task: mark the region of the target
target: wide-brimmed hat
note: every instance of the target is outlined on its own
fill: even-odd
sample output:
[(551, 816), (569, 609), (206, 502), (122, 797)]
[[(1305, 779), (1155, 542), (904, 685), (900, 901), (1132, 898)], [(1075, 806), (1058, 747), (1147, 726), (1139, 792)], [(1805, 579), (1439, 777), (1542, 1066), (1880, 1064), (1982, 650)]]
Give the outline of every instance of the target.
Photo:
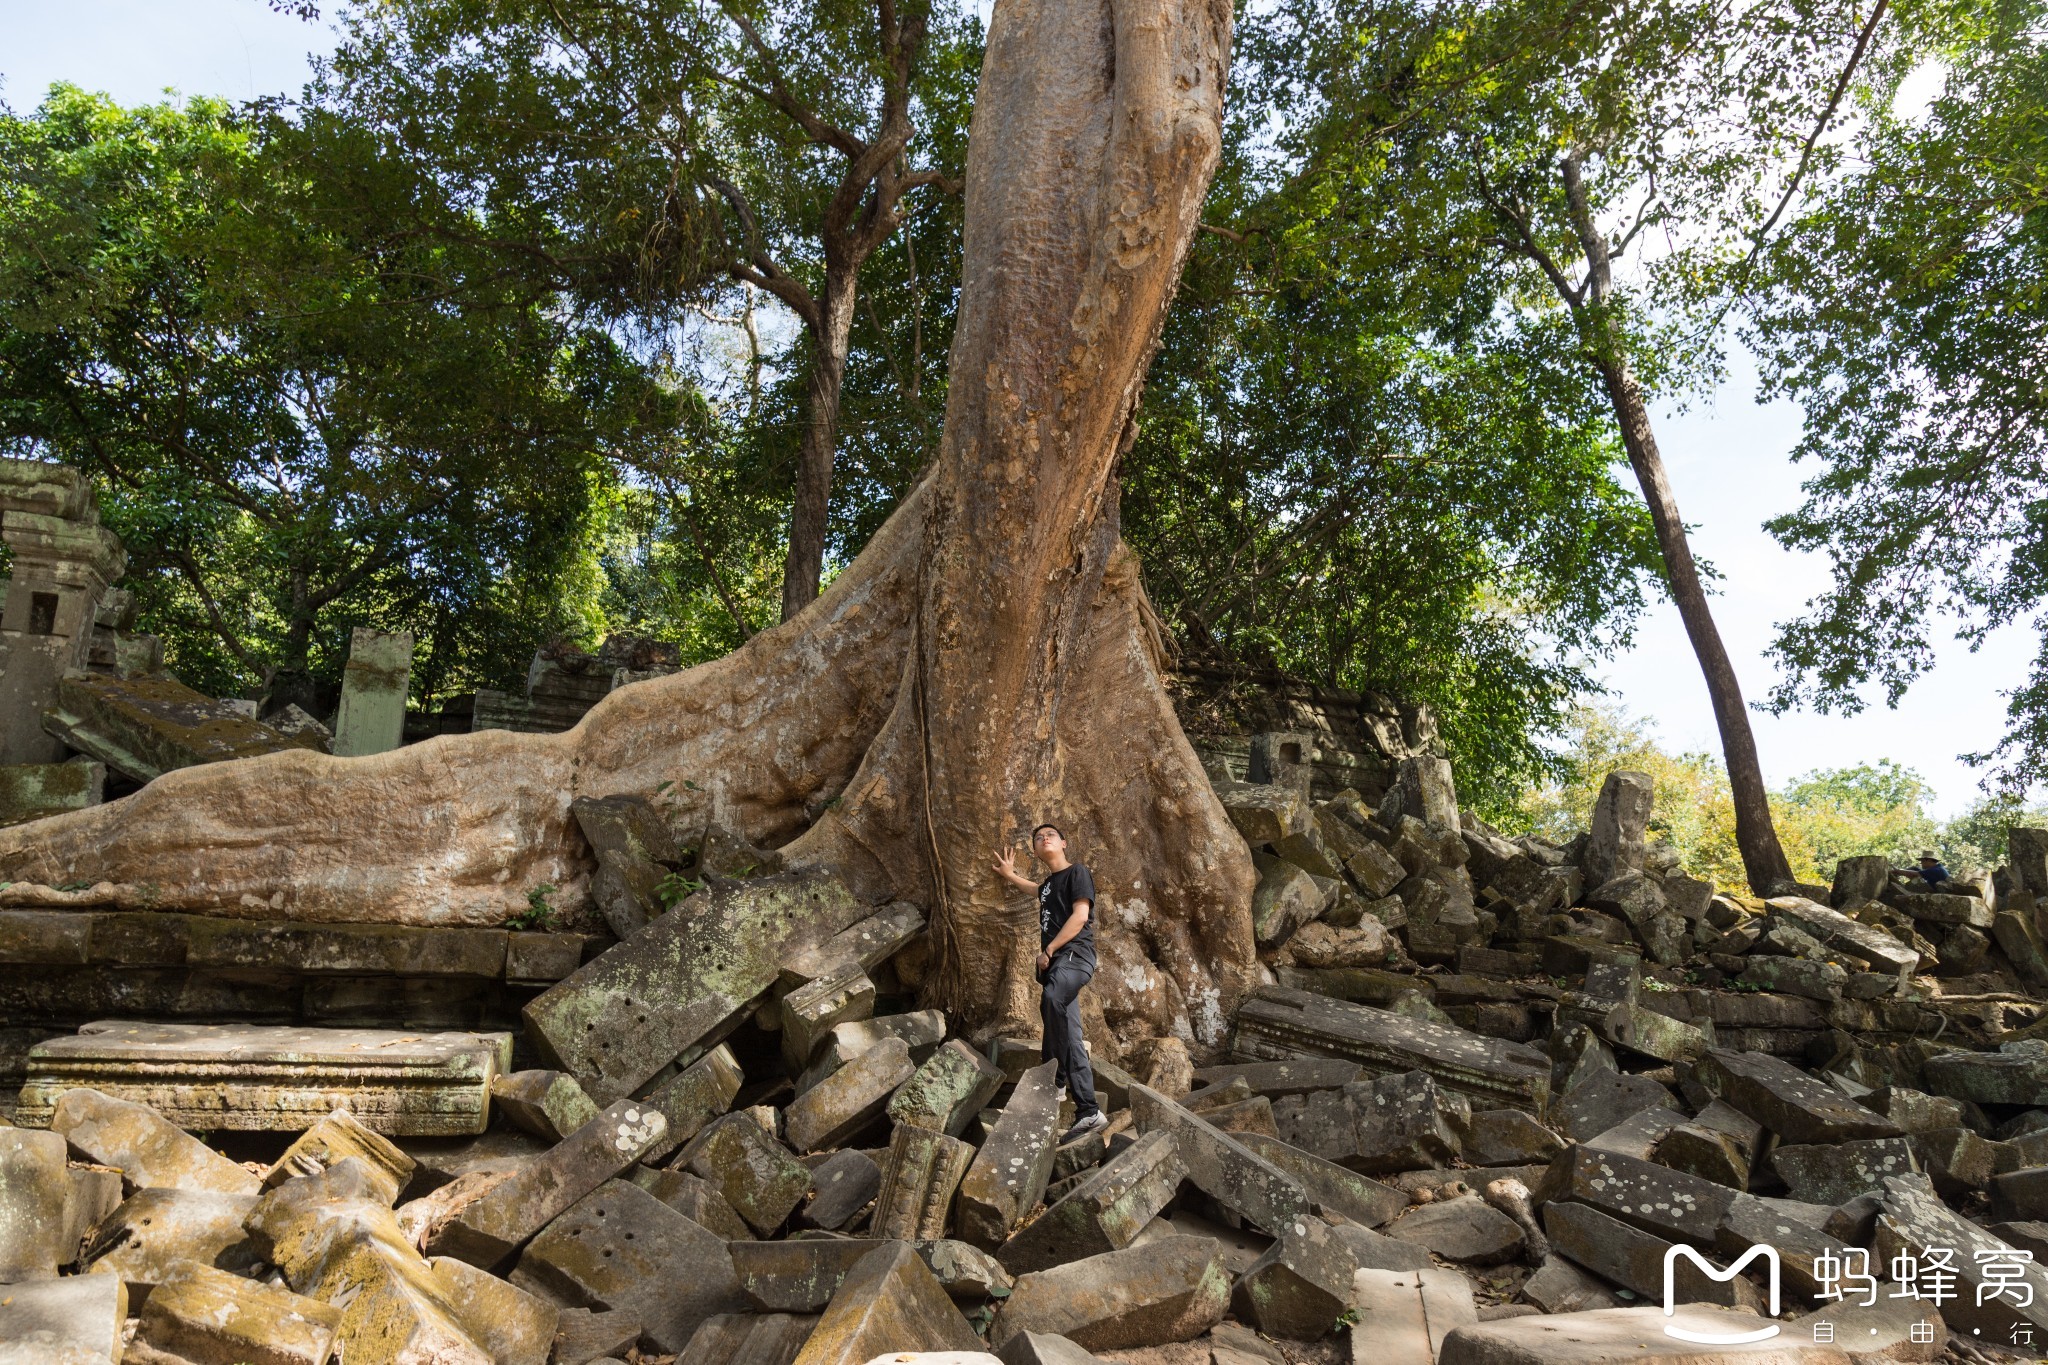
[(1923, 849), (1919, 855), (1919, 861), (1938, 861), (1937, 853), (1930, 849)]

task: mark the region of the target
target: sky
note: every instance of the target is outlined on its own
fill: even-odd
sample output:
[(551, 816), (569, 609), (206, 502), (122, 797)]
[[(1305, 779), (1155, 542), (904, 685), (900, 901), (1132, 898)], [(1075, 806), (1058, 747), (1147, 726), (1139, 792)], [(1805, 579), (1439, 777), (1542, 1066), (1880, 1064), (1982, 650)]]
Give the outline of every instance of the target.
[[(329, 29), (274, 12), (261, 0), (32, 0), (0, 0), (0, 97), (17, 110), (32, 109), (52, 80), (68, 80), (133, 104), (159, 99), (165, 89), (241, 100), (298, 90), (314, 56), (332, 48)], [(1722, 575), (1712, 608), (1747, 695), (1752, 701), (1767, 695), (1776, 676), (1765, 654), (1777, 623), (1793, 615), (1829, 581), (1824, 557), (1786, 552), (1761, 528), (1765, 518), (1797, 507), (1804, 472), (1788, 459), (1801, 429), (1796, 407), (1756, 403), (1753, 374), (1739, 355), (1729, 383), (1710, 401), (1683, 413), (1662, 413), (1658, 431), (1679, 505), (1693, 530), (1694, 548)], [(1894, 758), (1917, 770), (1933, 785), (1935, 813), (1952, 816), (1976, 799), (1978, 777), (1956, 755), (1991, 748), (2004, 729), (2003, 690), (2023, 679), (2037, 640), (2023, 625), (1998, 632), (1974, 655), (1957, 643), (1938, 650), (1941, 661), (1893, 711), (1880, 703), (1854, 717), (1752, 715), (1767, 780), (1774, 786), (1816, 769)], [(1639, 630), (1634, 648), (1598, 670), (1619, 705), (1653, 724), (1668, 748), (1719, 750), (1705, 687), (1674, 608), (1661, 602)]]

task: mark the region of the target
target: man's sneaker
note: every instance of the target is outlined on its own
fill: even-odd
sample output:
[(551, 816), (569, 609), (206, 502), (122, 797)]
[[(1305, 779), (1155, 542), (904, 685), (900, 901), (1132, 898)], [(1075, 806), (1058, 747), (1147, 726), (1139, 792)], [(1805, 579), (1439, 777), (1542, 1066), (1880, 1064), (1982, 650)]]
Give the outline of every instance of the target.
[(1098, 1111), (1079, 1119), (1061, 1138), (1058, 1145), (1064, 1145), (1086, 1136), (1101, 1132), (1107, 1128), (1108, 1121), (1104, 1114)]

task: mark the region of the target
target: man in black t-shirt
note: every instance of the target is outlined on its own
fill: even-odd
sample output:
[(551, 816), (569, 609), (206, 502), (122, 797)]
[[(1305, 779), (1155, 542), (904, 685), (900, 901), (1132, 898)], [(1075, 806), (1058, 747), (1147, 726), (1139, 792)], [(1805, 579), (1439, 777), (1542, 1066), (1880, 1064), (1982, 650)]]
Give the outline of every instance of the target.
[(1036, 977), (1041, 985), (1042, 1059), (1057, 1061), (1056, 1084), (1072, 1090), (1078, 1119), (1061, 1139), (1062, 1143), (1106, 1128), (1107, 1122), (1096, 1102), (1092, 1067), (1083, 1042), (1078, 996), (1097, 968), (1092, 916), (1096, 893), (1089, 869), (1067, 859), (1065, 838), (1056, 826), (1044, 823), (1032, 832), (1032, 854), (1052, 871), (1041, 884), (1016, 874), (1014, 854), (1007, 849), (995, 860), (995, 870), (1011, 884), (1037, 893), (1041, 947), (1036, 962)]

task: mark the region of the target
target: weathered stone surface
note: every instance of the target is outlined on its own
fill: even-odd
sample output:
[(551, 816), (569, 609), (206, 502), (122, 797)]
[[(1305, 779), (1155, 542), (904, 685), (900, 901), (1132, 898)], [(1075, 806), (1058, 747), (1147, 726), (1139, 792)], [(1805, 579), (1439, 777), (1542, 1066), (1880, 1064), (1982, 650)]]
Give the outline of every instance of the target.
[(128, 1312), (127, 1293), (119, 1278), (110, 1276), (80, 1276), (12, 1284), (0, 1289), (0, 1361), (8, 1365), (94, 1365), (121, 1360), (124, 1322)]
[(1975, 895), (1938, 892), (1916, 892), (1900, 890), (1891, 893), (1887, 901), (1916, 920), (1947, 926), (1989, 931), (1993, 926), (1993, 916), (1985, 902)]
[(402, 743), (414, 641), (412, 632), (385, 632), (356, 626), (344, 671), (331, 751), (337, 757), (353, 757), (388, 752)]
[(1549, 1314), (1573, 1313), (1620, 1306), (1620, 1302), (1604, 1282), (1582, 1270), (1564, 1257), (1551, 1256), (1523, 1284), (1520, 1298)]
[(559, 1301), (578, 1306), (629, 1313), (641, 1321), (643, 1343), (658, 1351), (680, 1352), (703, 1321), (711, 1315), (740, 1310), (744, 1305), (727, 1243), (631, 1182), (611, 1179), (552, 1221), (525, 1249), (515, 1273), (515, 1283), (532, 1283)]
[(1607, 775), (1596, 801), (1582, 863), (1589, 884), (1596, 886), (1611, 879), (1643, 870), (1645, 836), (1653, 798), (1653, 781), (1647, 773), (1619, 769)]
[(1648, 1161), (1653, 1159), (1658, 1146), (1683, 1121), (1683, 1111), (1675, 1108), (1650, 1108), (1635, 1114), (1612, 1127), (1584, 1141), (1583, 1146), (1591, 1150)]
[(1839, 999), (1843, 995), (1850, 974), (1836, 963), (1792, 957), (1752, 955), (1746, 959), (1741, 979), (1746, 984), (1762, 991), (1793, 995), (1826, 1002)]
[(629, 1172), (627, 1178), (698, 1225), (728, 1241), (751, 1239), (754, 1235), (743, 1219), (707, 1181), (689, 1171), (673, 1168), (655, 1170), (642, 1165)]
[(2048, 1044), (2037, 1041), (2004, 1044), (1997, 1052), (1956, 1051), (1941, 1053), (1927, 1059), (1923, 1069), (1927, 1089), (1936, 1094), (1976, 1103), (2048, 1106)]
[(1127, 1247), (1177, 1193), (1186, 1172), (1172, 1134), (1155, 1129), (1124, 1149), (999, 1248), (996, 1258), (1012, 1274), (1021, 1274)]
[(581, 1199), (638, 1161), (666, 1133), (666, 1123), (659, 1112), (630, 1099), (616, 1103), (548, 1152), (520, 1165), (434, 1233), (426, 1247), (432, 1254), (453, 1256), (487, 1270), (497, 1268), (531, 1237)]
[(785, 1064), (794, 1075), (806, 1067), (823, 1038), (837, 1024), (873, 1017), (875, 985), (858, 963), (849, 959), (783, 996), (780, 1005), (781, 1040)]
[(1053, 1084), (1058, 1063), (1048, 1061), (1023, 1073), (991, 1132), (970, 1165), (959, 1189), (957, 1212), (959, 1237), (988, 1251), (1000, 1246), (1039, 1202), (1050, 1177), (1059, 1130), (1061, 1091)]
[(605, 797), (579, 797), (571, 803), (571, 813), (597, 861), (598, 869), (591, 882), (591, 896), (616, 936), (627, 939), (664, 911), (659, 890), (667, 871), (661, 864), (681, 861), (684, 852), (667, 819), (646, 799), (624, 794)]
[(1311, 809), (1300, 794), (1287, 788), (1268, 784), (1231, 782), (1216, 785), (1217, 794), (1230, 820), (1247, 842), (1255, 846), (1277, 843), (1291, 835), (1305, 832), (1311, 825)]
[(740, 1290), (756, 1312), (818, 1313), (826, 1307), (844, 1280), (866, 1256), (886, 1243), (872, 1238), (805, 1238), (780, 1241), (735, 1241), (727, 1248)]
[(149, 1107), (91, 1089), (68, 1089), (55, 1099), (48, 1125), (87, 1160), (121, 1169), (125, 1181), (136, 1188), (172, 1188), (254, 1196), (260, 1190), (261, 1178), (199, 1142)]
[(1806, 898), (1794, 896), (1774, 898), (1766, 902), (1776, 917), (1796, 925), (1824, 945), (1864, 961), (1875, 971), (1909, 975), (1919, 968), (1921, 955), (1884, 931)]
[(347, 1157), (358, 1157), (388, 1182), (390, 1193), (388, 1201), (394, 1203), (415, 1174), (416, 1162), (385, 1137), (365, 1127), (346, 1109), (338, 1109), (327, 1115), (295, 1140), (262, 1178), (263, 1189), (270, 1189), (288, 1179), (320, 1173)]
[(785, 1108), (785, 1130), (791, 1144), (798, 1152), (812, 1152), (837, 1147), (880, 1118), (900, 1088), (912, 1079), (916, 1069), (907, 1044), (900, 1038), (888, 1037), (798, 1096)]
[(844, 1229), (880, 1193), (881, 1167), (865, 1153), (848, 1149), (837, 1152), (813, 1170), (814, 1196), (799, 1212), (796, 1220), (805, 1226), (829, 1230)]
[(805, 872), (718, 883), (587, 964), (527, 1005), (523, 1013), (534, 1040), (554, 1067), (573, 1073), (596, 1102), (609, 1103), (643, 1086), (688, 1047), (711, 1038), (779, 977), (786, 960), (866, 918), (866, 909), (829, 873)]
[(555, 1345), (561, 1313), (557, 1305), (455, 1258), (437, 1257), (428, 1262), (430, 1279), (441, 1301), (447, 1304), (455, 1318), (497, 1365), (547, 1365)]
[(1426, 1070), (1442, 1085), (1490, 1104), (1537, 1109), (1548, 1097), (1549, 1069), (1548, 1059), (1534, 1049), (1373, 1008), (1277, 987), (1263, 987), (1245, 1001), (1238, 1016), (1234, 1049), (1243, 1060), (1281, 1060), (1301, 1056), (1332, 1056), (1356, 1061), (1372, 1074)]
[(957, 1239), (925, 1239), (912, 1244), (951, 1297), (960, 1302), (976, 1302), (1007, 1296), (1014, 1282), (1013, 1276), (987, 1252)]
[[(1329, 1227), (1318, 1219), (1306, 1219), (1288, 1229), (1240, 1276), (1231, 1294), (1235, 1314), (1270, 1336), (1306, 1340), (1324, 1337), (1350, 1305), (1353, 1280), (1361, 1266), (1359, 1256), (1345, 1232), (1358, 1230)], [(1416, 1252), (1425, 1265), (1428, 1253)]]
[(983, 1108), (1006, 1078), (984, 1055), (962, 1040), (955, 1039), (938, 1048), (899, 1089), (888, 1103), (886, 1113), (897, 1124), (911, 1124), (958, 1137), (972, 1117)]
[(256, 1196), (172, 1189), (140, 1189), (94, 1230), (86, 1253), (91, 1274), (119, 1274), (137, 1303), (175, 1266), (187, 1261), (238, 1273), (250, 1272), (259, 1260), (242, 1225), (256, 1204)]
[(20, 1108), (27, 1123), (42, 1122), (63, 1092), (82, 1087), (148, 1106), (170, 1123), (200, 1131), (231, 1129), (293, 1131), (309, 1128), (334, 1109), (346, 1107), (368, 1128), (386, 1134), (457, 1134), (482, 1132), (488, 1121), (488, 1084), (511, 1048), (509, 1034), (419, 1033), (379, 1030), (114, 1022), (89, 1024), (76, 1036), (48, 1040), (31, 1050)]
[(85, 1243), (89, 1233), (112, 1214), (123, 1201), (123, 1179), (118, 1171), (91, 1166), (74, 1166), (65, 1172), (69, 1189), (65, 1204), (60, 1245), (67, 1258), (76, 1256)]
[[(1554, 1251), (1609, 1281), (1660, 1303), (1664, 1292), (1664, 1257), (1673, 1242), (1624, 1223), (1590, 1206), (1578, 1203), (1551, 1203), (1543, 1206), (1543, 1224)], [(1756, 1307), (1755, 1289), (1739, 1277), (1729, 1281), (1713, 1280), (1683, 1256), (1674, 1265), (1675, 1302), (1744, 1307)]]
[(730, 1049), (722, 1043), (674, 1075), (654, 1085), (644, 1096), (644, 1102), (661, 1111), (669, 1126), (667, 1135), (647, 1154), (646, 1161), (658, 1160), (694, 1137), (719, 1116), (727, 1112), (743, 1081), (743, 1074)]
[(1992, 1180), (1993, 1204), (1994, 1212), (2003, 1220), (2038, 1220), (2048, 1215), (2048, 1167), (2032, 1167), (1998, 1175)]
[(1787, 1144), (1832, 1143), (1859, 1139), (1898, 1136), (1901, 1130), (1894, 1122), (1850, 1100), (1847, 1096), (1780, 1059), (1762, 1054), (1714, 1050), (1706, 1054), (1696, 1066), (1695, 1077), (1710, 1091), (1779, 1136)]
[(175, 769), (300, 748), (319, 750), (323, 743), (312, 733), (291, 735), (237, 711), (226, 702), (210, 698), (167, 675), (121, 677), (81, 673), (59, 679), (55, 706), (43, 714), (44, 727), (70, 747), (138, 782), (146, 783)]
[(529, 1070), (496, 1076), (490, 1086), (493, 1101), (513, 1124), (551, 1143), (560, 1140), (595, 1117), (598, 1109), (575, 1079), (566, 1073), (546, 1070)]
[(1332, 1058), (1300, 1058), (1281, 1061), (1231, 1064), (1195, 1069), (1191, 1076), (1197, 1086), (1219, 1085), (1242, 1077), (1251, 1092), (1275, 1099), (1327, 1089), (1337, 1089), (1360, 1077), (1362, 1068), (1355, 1062)]
[(483, 1134), (460, 1138), (405, 1139), (401, 1148), (416, 1164), (414, 1177), (406, 1192), (417, 1198), (476, 1170), (508, 1170), (547, 1151), (549, 1146), (531, 1135), (510, 1128), (495, 1128)]
[(1710, 1181), (1629, 1157), (1578, 1147), (1558, 1158), (1544, 1176), (1535, 1195), (1547, 1207), (1567, 1201), (1586, 1205), (1668, 1239), (1710, 1245), (1737, 1192)]
[[(2012, 1247), (1944, 1206), (1924, 1176), (1895, 1176), (1887, 1179), (1873, 1247), (1873, 1259), (1888, 1265), (1901, 1251), (1924, 1261), (1929, 1248), (1952, 1250), (1957, 1298), (1941, 1305), (1941, 1314), (1951, 1328), (1966, 1334), (1980, 1330), (1994, 1342), (2010, 1341), (2007, 1330), (2015, 1320), (2031, 1324), (2037, 1334), (2048, 1329), (2048, 1269), (2022, 1256)], [(1998, 1276), (2006, 1276), (2010, 1288), (2002, 1288)]]
[(886, 1352), (976, 1350), (982, 1344), (922, 1258), (905, 1242), (893, 1241), (875, 1248), (845, 1277), (796, 1360), (795, 1365), (861, 1365)]
[(1516, 1223), (1486, 1203), (1478, 1194), (1417, 1206), (1388, 1226), (1387, 1236), (1425, 1248), (1446, 1260), (1481, 1266), (1497, 1265), (1521, 1255), (1525, 1236)]
[(1445, 1270), (1389, 1271), (1364, 1269), (1354, 1277), (1350, 1304), (1358, 1313), (1358, 1327), (1351, 1332), (1353, 1365), (1386, 1365), (1394, 1361), (1436, 1361), (1449, 1333), (1478, 1319), (1470, 1282), (1460, 1272)]
[(584, 935), (541, 931), (511, 931), (506, 935), (505, 981), (518, 984), (550, 984), (568, 976), (581, 964), (585, 941)]
[(66, 1209), (69, 1193), (66, 1141), (60, 1134), (15, 1128), (0, 1128), (0, 1284), (54, 1277), (60, 1265), (68, 1264), (77, 1254), (77, 1244), (65, 1245)]
[(1546, 1164), (1563, 1149), (1564, 1142), (1558, 1135), (1521, 1110), (1501, 1109), (1474, 1111), (1458, 1129), (1459, 1154), (1465, 1161), (1479, 1166)]
[(779, 979), (783, 987), (792, 989), (819, 977), (849, 961), (870, 972), (899, 951), (924, 930), (926, 920), (922, 908), (907, 902), (891, 902), (823, 940), (812, 938), (801, 941), (783, 964)]
[(1676, 1101), (1667, 1088), (1650, 1077), (1596, 1069), (1558, 1101), (1553, 1114), (1564, 1135), (1576, 1141), (1586, 1142), (1647, 1110), (1660, 1109), (1677, 1110)]
[[(1732, 1262), (1753, 1246), (1768, 1245), (1779, 1255), (1783, 1281), (1803, 1294), (1814, 1295), (1824, 1290), (1820, 1277), (1822, 1258), (1832, 1255), (1839, 1258), (1845, 1243), (1828, 1229), (1832, 1210), (1785, 1199), (1769, 1199), (1738, 1193), (1715, 1236), (1714, 1250)], [(1868, 1241), (1866, 1237), (1857, 1240), (1857, 1245)]]
[(944, 1238), (952, 1201), (974, 1155), (974, 1148), (966, 1142), (914, 1125), (901, 1123), (894, 1129), (882, 1172), (871, 1229), (876, 1237), (912, 1240)]
[(783, 1314), (733, 1314), (707, 1318), (674, 1365), (791, 1365), (818, 1322), (815, 1316)]
[(104, 798), (106, 764), (98, 762), (75, 761), (56, 763), (8, 764), (0, 767), (0, 826), (14, 825), (100, 804)]
[(1130, 1099), (1135, 1122), (1140, 1133), (1165, 1132), (1173, 1137), (1188, 1180), (1221, 1205), (1271, 1233), (1309, 1215), (1310, 1200), (1303, 1186), (1282, 1169), (1265, 1160), (1236, 1138), (1224, 1133), (1175, 1102), (1141, 1085), (1132, 1085)]
[(1282, 1140), (1255, 1134), (1239, 1134), (1236, 1139), (1249, 1151), (1289, 1175), (1300, 1185), (1316, 1208), (1340, 1215), (1366, 1227), (1378, 1227), (1394, 1219), (1410, 1202), (1406, 1193), (1302, 1150)]
[(1831, 1144), (1779, 1145), (1771, 1155), (1773, 1167), (1786, 1184), (1792, 1199), (1827, 1206), (1839, 1205), (1859, 1195), (1882, 1190), (1887, 1177), (1918, 1173), (1919, 1167), (1905, 1137), (1855, 1140)]
[(188, 1260), (168, 1269), (144, 1303), (135, 1337), (124, 1359), (140, 1365), (173, 1365), (177, 1362), (205, 1365), (325, 1365), (343, 1316), (341, 1310), (281, 1288), (269, 1286)]
[(1659, 1164), (1740, 1190), (1748, 1188), (1752, 1165), (1763, 1133), (1760, 1124), (1718, 1098), (1710, 1103), (1692, 1120), (1674, 1128), (1656, 1144), (1654, 1160)]
[(1102, 1365), (1101, 1359), (1063, 1336), (1021, 1330), (1004, 1343), (995, 1356), (1001, 1365)]
[(1692, 1333), (1739, 1337), (1767, 1329), (1772, 1322), (1753, 1313), (1686, 1302), (1668, 1320), (1660, 1307), (1617, 1308), (1501, 1320), (1461, 1327), (1446, 1338), (1438, 1365), (1618, 1365), (1624, 1361), (1666, 1362), (1670, 1365), (1729, 1365), (1733, 1362), (1751, 1362), (1755, 1365), (1843, 1365), (1851, 1359), (1844, 1349), (1784, 1331), (1768, 1339), (1738, 1345), (1701, 1345), (1664, 1335), (1667, 1324)]
[(1022, 1330), (1060, 1334), (1089, 1350), (1109, 1350), (1194, 1339), (1221, 1320), (1228, 1308), (1231, 1280), (1216, 1242), (1207, 1238), (1174, 1235), (1020, 1277), (990, 1331), (990, 1340), (1000, 1343)]
[(734, 1113), (716, 1120), (687, 1147), (679, 1162), (709, 1182), (756, 1232), (765, 1236), (780, 1228), (811, 1188), (811, 1173), (746, 1113)]
[(1261, 946), (1271, 946), (1284, 941), (1298, 929), (1319, 916), (1331, 900), (1331, 884), (1327, 878), (1321, 879), (1291, 862), (1279, 861), (1267, 868), (1253, 893), (1253, 924), (1255, 940)]
[[(592, 1361), (622, 1360), (639, 1339), (641, 1326), (633, 1315), (616, 1312), (595, 1312), (582, 1307), (561, 1310), (556, 1340), (549, 1365), (588, 1365)], [(708, 1321), (700, 1334), (713, 1324), (730, 1319), (735, 1315), (721, 1315)], [(701, 1365), (712, 1365), (732, 1358), (720, 1355)], [(808, 1332), (812, 1320), (800, 1319), (804, 1331)], [(688, 1351), (681, 1359), (691, 1358)]]

